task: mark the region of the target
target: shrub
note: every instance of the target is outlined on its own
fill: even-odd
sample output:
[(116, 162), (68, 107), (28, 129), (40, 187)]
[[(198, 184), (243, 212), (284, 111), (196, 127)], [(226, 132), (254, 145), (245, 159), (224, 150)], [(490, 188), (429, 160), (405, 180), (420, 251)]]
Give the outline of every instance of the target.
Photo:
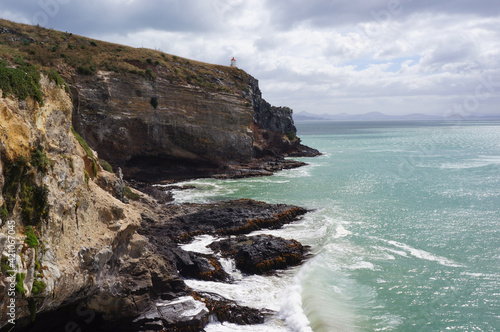
[(157, 76), (155, 72), (150, 68), (147, 68), (145, 72), (145, 77), (150, 80), (155, 80)]
[(29, 247), (37, 249), (39, 244), (39, 242), (37, 236), (36, 236), (32, 227), (33, 226), (27, 226), (25, 232), (26, 237), (25, 242)]
[(4, 275), (7, 274), (8, 274), (11, 276), (15, 275), (14, 274), (13, 270), (15, 269), (9, 264), (9, 259), (7, 256), (3, 256), (1, 260), (1, 270)]
[(40, 294), (46, 287), (46, 285), (44, 281), (42, 280), (37, 280), (35, 279), (33, 283), (32, 292), (32, 293), (36, 295), (36, 294)]
[(99, 162), (103, 169), (111, 173), (114, 173), (111, 164), (110, 164), (105, 160), (100, 158), (99, 161)]
[(25, 100), (29, 97), (31, 97), (41, 105), (43, 105), (43, 96), (40, 84), (40, 75), (38, 70), (35, 66), (25, 63), (23, 59), (17, 58), (14, 62), (19, 66), (15, 68), (8, 67), (8, 63), (4, 60), (0, 60), (0, 88), (3, 92), (4, 96), (12, 95), (21, 100)]
[(39, 172), (43, 174), (47, 173), (49, 167), (52, 166), (52, 162), (47, 156), (43, 148), (39, 147), (39, 148), (31, 152), (31, 160), (30, 162), (32, 166), (36, 168)]
[(0, 220), (5, 221), (5, 220), (8, 216), (9, 213), (8, 212), (6, 204), (3, 204), (0, 208)]
[(298, 139), (297, 138), (296, 134), (292, 131), (290, 131), (286, 133), (287, 138), (291, 141), (296, 140), (294, 139)]
[(13, 162), (9, 163), (5, 163), (4, 167), (4, 176), (5, 180), (3, 190), (3, 194), (5, 201), (5, 205), (7, 209), (8, 213), (12, 213), (16, 203), (17, 199), (17, 194), (20, 182), (23, 177), (25, 173), (25, 169), (27, 166), (27, 162), (26, 157), (20, 156)]
[(37, 225), (48, 217), (49, 210), (48, 201), (48, 195), (49, 191), (46, 186), (38, 186), (32, 183), (32, 180), (24, 180), (21, 184), (21, 192), (20, 196), (22, 209), (21, 214), (24, 224), (29, 225)]
[(98, 47), (98, 43), (95, 41), (91, 41), (90, 43), (91, 45), (96, 47), (97, 45)]
[(125, 186), (124, 190), (125, 194), (125, 198), (126, 197), (132, 200), (138, 200), (140, 199), (140, 195), (136, 193), (133, 192), (130, 187), (126, 186)]
[(66, 84), (64, 80), (57, 71), (51, 68), (47, 73), (46, 73), (50, 81), (55, 83), (58, 86), (65, 86)]
[(94, 75), (94, 74), (96, 71), (96, 67), (92, 65), (93, 66), (86, 66), (82, 65), (77, 67), (77, 73), (81, 75), (85, 75), (90, 76)]
[(26, 274), (24, 273), (16, 273), (16, 283), (15, 288), (19, 295), (20, 294), (24, 294), (27, 292), (25, 288), (24, 287), (24, 281)]

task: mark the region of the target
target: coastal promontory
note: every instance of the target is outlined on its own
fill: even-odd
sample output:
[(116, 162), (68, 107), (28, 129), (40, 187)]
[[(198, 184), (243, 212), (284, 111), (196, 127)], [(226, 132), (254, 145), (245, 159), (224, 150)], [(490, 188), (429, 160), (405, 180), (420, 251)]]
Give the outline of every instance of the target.
[(320, 153), (299, 143), (290, 108), (272, 106), (263, 99), (256, 79), (239, 68), (203, 63), (148, 49), (140, 49), (94, 40), (64, 32), (0, 20), (0, 248), (2, 271), (0, 282), (1, 329), (24, 331), (129, 331), (150, 330), (201, 331), (211, 318), (241, 324), (261, 323), (270, 312), (245, 307), (216, 295), (195, 293), (182, 281), (186, 278), (231, 282), (215, 256), (183, 251), (179, 245), (199, 235), (227, 236), (238, 235), (238, 241), (220, 242), (227, 246), (219, 249), (229, 257), (233, 254), (247, 257), (242, 272), (260, 274), (298, 264), (304, 259), (307, 250), (296, 241), (270, 237), (252, 237), (249, 244), (240, 237), (256, 229), (279, 227), (296, 220), (308, 211), (300, 207), (244, 200), (204, 204), (171, 204), (169, 193), (150, 185), (155, 182), (204, 177), (226, 178), (267, 175), (279, 170), (304, 165), (286, 158), (292, 156), (313, 156)]

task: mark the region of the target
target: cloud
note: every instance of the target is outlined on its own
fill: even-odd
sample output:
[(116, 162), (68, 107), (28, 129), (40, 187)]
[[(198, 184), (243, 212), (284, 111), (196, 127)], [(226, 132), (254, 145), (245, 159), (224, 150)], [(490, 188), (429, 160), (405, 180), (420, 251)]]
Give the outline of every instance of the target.
[[(48, 27), (132, 46), (154, 48), (177, 55), (207, 62), (227, 65), (234, 55), (241, 68), (259, 79), (264, 96), (272, 104), (287, 105), (298, 111), (305, 110), (318, 113), (329, 112), (358, 112), (377, 111), (397, 113), (422, 112), (442, 114), (451, 105), (473, 94), (482, 77), (492, 75), (494, 82), (500, 81), (500, 3), (484, 0), (431, 1), (389, 0), (305, 0), (217, 0), (211, 1), (181, 0), (109, 0), (105, 1), (89, 0), (82, 2), (74, 0), (40, 0), (36, 6), (29, 0), (2, 1), (0, 8), (1, 17), (23, 22), (30, 21), (40, 12), (46, 14)], [(499, 93), (495, 93), (481, 101), (478, 111), (486, 113), (498, 112)], [(58, 5), (46, 8), (39, 3)]]

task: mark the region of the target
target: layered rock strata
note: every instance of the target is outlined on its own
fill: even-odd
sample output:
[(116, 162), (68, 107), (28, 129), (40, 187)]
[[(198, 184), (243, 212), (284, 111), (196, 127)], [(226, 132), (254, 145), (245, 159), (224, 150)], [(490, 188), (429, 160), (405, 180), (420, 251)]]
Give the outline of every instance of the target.
[[(74, 106), (73, 125), (101, 156), (112, 164), (123, 168), (125, 177), (146, 181), (157, 181), (168, 178), (183, 178), (219, 175), (229, 177), (267, 175), (277, 170), (304, 165), (284, 160), (285, 155), (310, 156), (320, 154), (316, 150), (303, 146), (297, 137), (291, 109), (273, 107), (263, 99), (256, 80), (242, 71), (234, 68), (229, 71), (215, 71), (211, 79), (245, 87), (241, 91), (236, 89), (232, 92), (211, 91), (195, 85), (172, 82), (166, 69), (160, 66), (150, 66), (155, 73), (154, 79), (128, 73), (101, 72), (93, 78), (75, 75), (71, 77)], [(152, 98), (158, 102), (154, 107), (151, 103)]]

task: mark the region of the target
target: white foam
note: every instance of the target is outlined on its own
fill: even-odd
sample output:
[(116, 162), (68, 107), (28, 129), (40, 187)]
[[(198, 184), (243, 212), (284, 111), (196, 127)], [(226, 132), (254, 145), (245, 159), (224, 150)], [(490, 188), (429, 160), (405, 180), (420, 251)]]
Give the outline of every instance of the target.
[(228, 299), (235, 301), (241, 305), (247, 306), (253, 308), (260, 309), (264, 308), (276, 311), (280, 310), (279, 303), (279, 299), (283, 290), (290, 282), (290, 277), (282, 274), (281, 275), (265, 276), (251, 275), (253, 276), (244, 276), (240, 279), (235, 280), (233, 283), (228, 283), (204, 281), (188, 279), (184, 281), (189, 287), (197, 291), (206, 292), (214, 292)]
[(440, 169), (465, 169), (478, 168), (485, 167), (493, 165), (500, 165), (500, 157), (496, 156), (480, 156), (480, 157), (465, 162), (451, 163), (445, 163), (441, 164)]
[(375, 267), (373, 263), (365, 261), (359, 261), (361, 262), (357, 262), (349, 266), (348, 267), (349, 270), (357, 270), (362, 269), (375, 270)]
[(234, 332), (232, 331), (251, 332), (259, 331), (266, 332), (282, 332), (289, 331), (285, 327), (279, 324), (279, 322), (273, 321), (265, 324), (257, 325), (239, 325), (225, 322), (223, 323), (218, 322), (212, 323), (206, 326), (204, 330), (208, 332)]
[(394, 246), (407, 251), (411, 256), (422, 259), (436, 262), (444, 266), (455, 267), (461, 267), (463, 266), (447, 258), (435, 255), (426, 251), (419, 249), (414, 248), (406, 244), (405, 244), (390, 240), (383, 240), (386, 242)]
[(230, 195), (238, 191), (238, 189), (222, 184), (220, 180), (204, 179), (206, 180), (197, 180), (178, 183), (181, 186), (188, 185), (197, 187), (193, 189), (173, 190), (172, 192), (174, 196), (174, 203), (185, 203), (189, 202), (194, 203), (205, 203), (209, 202), (214, 199), (225, 196)]
[(281, 307), (279, 312), (279, 316), (285, 323), (290, 331), (297, 332), (313, 332), (309, 324), (309, 321), (302, 309), (302, 303), (301, 290), (302, 292), (300, 277), (297, 276), (293, 285), (289, 287), (285, 290), (284, 295), (282, 299)]
[(213, 254), (213, 251), (207, 246), (210, 245), (215, 239), (216, 238), (210, 235), (199, 235), (201, 236), (196, 236), (191, 243), (180, 246), (183, 250), (188, 251), (195, 252), (203, 254)]
[(349, 231), (344, 228), (342, 224), (341, 224), (336, 227), (336, 235), (335, 233), (334, 238), (340, 238), (345, 237), (353, 233)]

